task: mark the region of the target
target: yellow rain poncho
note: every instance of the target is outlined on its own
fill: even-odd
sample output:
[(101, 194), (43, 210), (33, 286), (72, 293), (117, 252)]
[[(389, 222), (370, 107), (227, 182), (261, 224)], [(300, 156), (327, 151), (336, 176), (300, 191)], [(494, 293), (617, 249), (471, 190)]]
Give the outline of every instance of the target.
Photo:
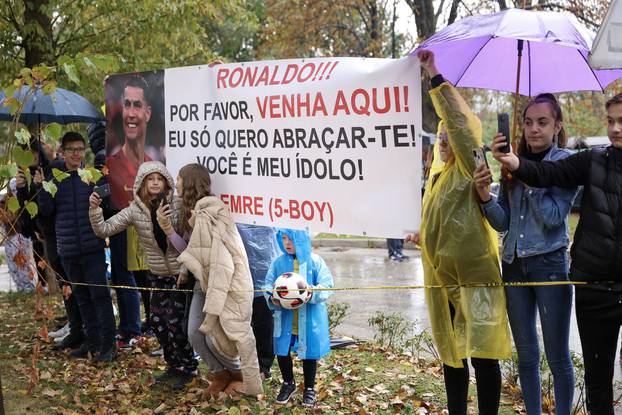
[[(475, 163), (472, 154), (473, 148), (482, 146), (482, 133), (480, 120), (475, 116), (455, 88), (447, 81), (429, 92), (435, 108), (446, 128), (449, 142), (455, 157), (443, 165), (435, 161), (426, 188), (423, 204), (420, 234), (421, 239), (425, 284), (433, 286), (455, 286), (444, 288), (426, 288), (426, 296), (434, 340), (443, 363), (453, 367), (463, 367), (462, 359), (471, 357), (497, 359), (511, 358), (511, 347), (503, 287), (465, 287), (461, 285), (501, 282), (499, 263), (497, 235), (485, 219), (481, 211), (473, 182)], [(449, 303), (453, 306), (455, 313), (452, 325)]]

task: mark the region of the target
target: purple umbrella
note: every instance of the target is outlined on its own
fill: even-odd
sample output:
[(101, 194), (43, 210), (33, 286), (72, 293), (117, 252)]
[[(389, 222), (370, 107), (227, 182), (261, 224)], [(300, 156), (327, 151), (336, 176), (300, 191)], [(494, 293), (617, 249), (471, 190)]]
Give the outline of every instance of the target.
[[(467, 17), (436, 33), (410, 54), (415, 54), (417, 49), (428, 49), (435, 53), (437, 65), (444, 77), (456, 86), (481, 88), (511, 92), (517, 91), (517, 78), (521, 81), (518, 90), (521, 95), (532, 96), (542, 92), (559, 92), (585, 90), (603, 90), (612, 82), (622, 76), (622, 70), (592, 70), (587, 61), (592, 41), (582, 34), (588, 32), (566, 16), (555, 12), (531, 11), (519, 9), (508, 9), (498, 13)], [(519, 74), (519, 45), (523, 48)]]

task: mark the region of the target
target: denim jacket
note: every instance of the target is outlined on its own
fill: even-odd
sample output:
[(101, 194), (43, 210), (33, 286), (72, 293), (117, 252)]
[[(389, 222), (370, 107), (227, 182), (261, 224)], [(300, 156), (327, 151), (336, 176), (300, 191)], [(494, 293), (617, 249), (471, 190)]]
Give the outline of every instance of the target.
[[(501, 185), (498, 198), (494, 196), (490, 201), (481, 205), (484, 214), (493, 228), (500, 232), (504, 232), (502, 261), (508, 263), (513, 263), (515, 252), (520, 259), (554, 251), (569, 244), (567, 217), (570, 211), (577, 191), (577, 187), (569, 188), (550, 187), (544, 188), (531, 188), (518, 181), (512, 188), (506, 191), (505, 182)], [(553, 145), (542, 161), (556, 161), (567, 157), (572, 153)]]

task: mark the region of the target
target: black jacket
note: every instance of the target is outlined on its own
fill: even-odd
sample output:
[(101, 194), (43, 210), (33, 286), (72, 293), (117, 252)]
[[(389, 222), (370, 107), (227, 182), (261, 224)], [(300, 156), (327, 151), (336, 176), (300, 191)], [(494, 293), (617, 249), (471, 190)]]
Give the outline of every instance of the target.
[(617, 287), (622, 281), (622, 150), (610, 146), (605, 149), (600, 148), (578, 153), (559, 161), (537, 163), (521, 158), (519, 169), (512, 173), (520, 180), (531, 186), (540, 187), (556, 186), (565, 187), (584, 186), (583, 198), (581, 203), (580, 218), (575, 234), (571, 252), (571, 279), (578, 281), (600, 282), (602, 283), (615, 282)]
[[(62, 257), (74, 257), (103, 250), (106, 242), (95, 235), (91, 226), (89, 216), (89, 199), (94, 186), (83, 182), (76, 171), (71, 171), (69, 177), (60, 182), (53, 180), (57, 187), (56, 195), (52, 198), (48, 192), (40, 191), (38, 195), (38, 202), (40, 214), (44, 216), (54, 216), (58, 255)], [(64, 165), (60, 170), (67, 171)]]

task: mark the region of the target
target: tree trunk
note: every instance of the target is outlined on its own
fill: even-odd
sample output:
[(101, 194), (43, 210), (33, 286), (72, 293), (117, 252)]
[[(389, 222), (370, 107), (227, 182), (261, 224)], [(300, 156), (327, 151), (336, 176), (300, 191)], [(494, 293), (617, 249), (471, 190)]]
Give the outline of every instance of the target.
[(25, 53), (25, 66), (30, 68), (42, 64), (52, 66), (55, 64), (55, 60), (52, 43), (52, 29), (51, 16), (45, 13), (49, 5), (49, 0), (24, 0), (24, 34), (23, 45)]

